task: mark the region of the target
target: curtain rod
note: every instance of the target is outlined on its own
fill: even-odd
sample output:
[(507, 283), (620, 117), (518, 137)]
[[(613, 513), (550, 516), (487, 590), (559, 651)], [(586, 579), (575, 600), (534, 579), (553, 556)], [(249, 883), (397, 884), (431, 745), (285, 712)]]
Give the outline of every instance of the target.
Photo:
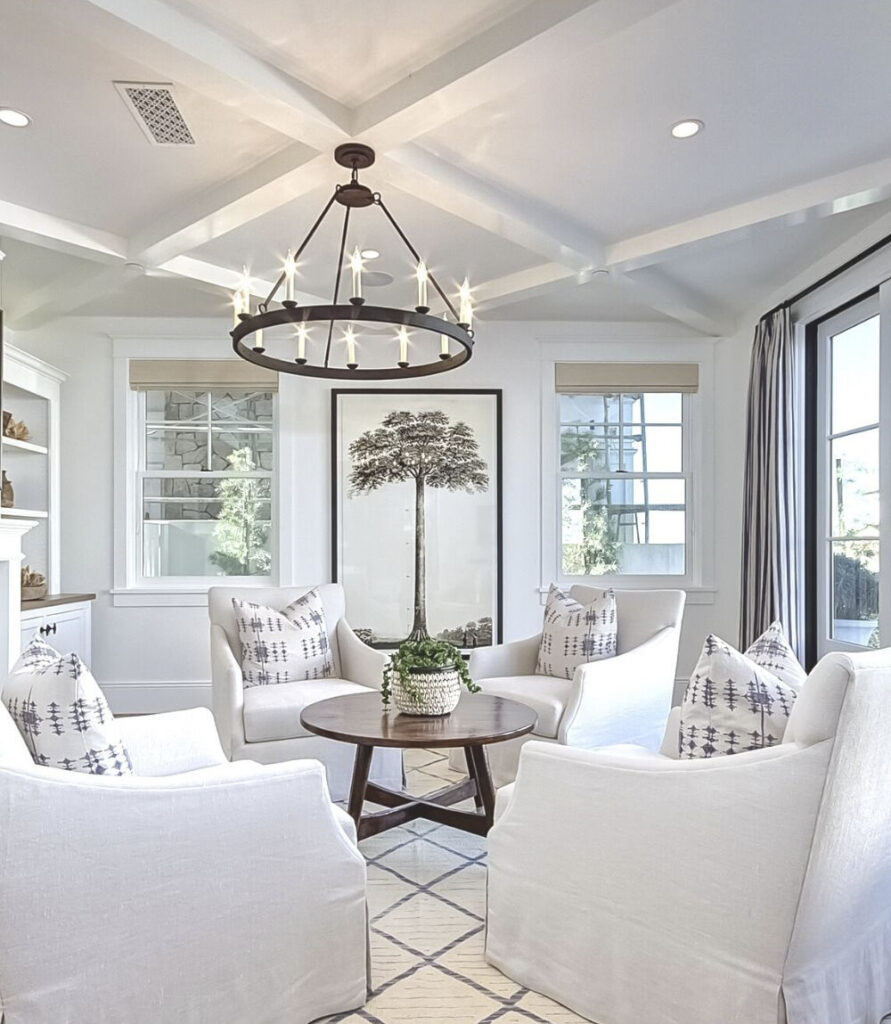
[(881, 249), (891, 243), (891, 234), (889, 234), (838, 267), (784, 301), (776, 305), (763, 315), (762, 319), (769, 317), (786, 307), (790, 307), (794, 304)]

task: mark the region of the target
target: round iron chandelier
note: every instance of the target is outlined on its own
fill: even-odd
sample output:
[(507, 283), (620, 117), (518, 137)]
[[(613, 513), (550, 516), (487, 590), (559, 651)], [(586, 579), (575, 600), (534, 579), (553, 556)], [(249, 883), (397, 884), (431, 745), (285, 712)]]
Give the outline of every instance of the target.
[[(334, 379), (387, 380), (420, 377), (452, 370), (470, 360), (473, 351), (472, 306), (467, 279), (459, 289), (457, 310), (384, 203), (381, 195), (358, 181), (359, 172), (374, 164), (374, 150), (363, 144), (352, 142), (339, 145), (333, 154), (338, 164), (351, 170), (350, 182), (338, 186), (294, 254), (289, 251), (283, 268), (268, 295), (251, 311), (251, 288), (248, 276), (232, 297), (235, 313), (231, 336), (234, 352), (251, 363), (284, 373)], [(357, 246), (348, 257), (346, 251), (351, 212), (370, 207), (378, 207), (408, 250), (416, 266), (417, 304), (411, 309), (367, 303), (363, 290), (364, 259)], [(295, 300), (297, 263), (335, 203), (345, 208), (331, 304), (301, 304)], [(428, 299), (430, 286), (444, 307), (442, 316), (432, 315)], [(372, 365), (361, 365), (365, 342), (374, 343)], [(342, 298), (344, 270), (348, 267), (350, 296)], [(313, 325), (320, 325), (319, 337), (310, 339)]]

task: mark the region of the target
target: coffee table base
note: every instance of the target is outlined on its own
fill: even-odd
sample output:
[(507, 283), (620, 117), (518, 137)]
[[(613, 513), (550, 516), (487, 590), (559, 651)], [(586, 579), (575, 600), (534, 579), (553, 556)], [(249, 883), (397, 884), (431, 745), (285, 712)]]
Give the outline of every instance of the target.
[[(357, 747), (347, 811), (356, 823), (359, 840), (369, 837), (419, 818), (423, 818), (485, 837), (493, 823), (495, 795), (484, 747), (480, 744), (464, 746), (469, 778), (420, 797), (383, 787), (368, 781), (374, 746), (361, 744)], [(362, 813), (365, 799), (380, 804), (391, 809), (383, 811)], [(471, 797), (475, 799), (476, 811), (458, 810), (451, 806)]]

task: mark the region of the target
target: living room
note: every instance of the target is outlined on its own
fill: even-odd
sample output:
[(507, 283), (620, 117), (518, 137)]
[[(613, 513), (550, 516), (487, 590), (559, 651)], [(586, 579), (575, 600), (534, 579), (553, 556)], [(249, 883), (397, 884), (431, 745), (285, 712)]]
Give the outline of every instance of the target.
[(0, 0), (0, 294), (3, 398), (0, 632), (0, 1013), (4, 1023), (361, 1021), (876, 1024), (891, 1014), (891, 809), (887, 797), (891, 595), (879, 558), (890, 492), (891, 162), (887, 124), (891, 11), (881, 0), (463, 0), (452, 4), (198, 0)]

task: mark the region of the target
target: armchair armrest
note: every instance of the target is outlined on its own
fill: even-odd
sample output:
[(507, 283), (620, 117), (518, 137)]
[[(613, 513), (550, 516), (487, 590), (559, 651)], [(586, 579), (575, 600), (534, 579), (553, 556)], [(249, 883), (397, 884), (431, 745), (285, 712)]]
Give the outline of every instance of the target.
[(227, 763), (211, 712), (205, 708), (152, 715), (116, 719), (123, 742), (129, 753), (137, 776), (166, 776)]
[(345, 619), (340, 619), (336, 627), (336, 632), (343, 678), (379, 690), (382, 684), (383, 672), (388, 660), (387, 655), (368, 646), (354, 632)]
[(638, 647), (618, 656), (581, 665), (575, 672), (572, 693), (559, 726), (558, 741), (571, 746), (594, 747), (618, 743), (635, 743), (657, 749), (663, 738), (673, 694), (679, 630), (669, 625)]
[(191, 776), (113, 779), (40, 769), (17, 772), (0, 768), (0, 822), (15, 821), (15, 827), (0, 829), (0, 905), (0, 987), (6, 1012), (17, 1020), (188, 1020), (200, 1011), (201, 1020), (255, 1020), (261, 1007), (264, 1020), (312, 1019), (361, 1006), (365, 998), (365, 861), (339, 824), (329, 799), (322, 766), (313, 760), (272, 765), (227, 765)]
[(541, 637), (540, 633), (528, 638), (489, 647), (475, 648), (471, 653), (469, 663), (469, 673), (474, 680), (499, 677), (535, 674), (537, 660)]
[(222, 747), (230, 759), (245, 745), (243, 715), (243, 677), (241, 667), (233, 654), (225, 632), (219, 624), (211, 623), (212, 704), (213, 714)]
[(708, 760), (677, 761), (630, 747), (583, 750), (531, 741), (524, 747), (514, 790), (489, 834), (489, 925), (486, 956), (495, 966), (517, 964), (516, 937), (522, 936), (523, 981), (548, 994), (573, 992), (573, 1008), (607, 1019), (652, 1019), (651, 988), (640, 994), (618, 964), (655, 964), (664, 991), (690, 977), (703, 1006), (740, 1004), (739, 988), (755, 977), (763, 999), (775, 1012), (782, 973), (832, 747), (831, 740), (806, 748), (790, 743), (770, 749)]

